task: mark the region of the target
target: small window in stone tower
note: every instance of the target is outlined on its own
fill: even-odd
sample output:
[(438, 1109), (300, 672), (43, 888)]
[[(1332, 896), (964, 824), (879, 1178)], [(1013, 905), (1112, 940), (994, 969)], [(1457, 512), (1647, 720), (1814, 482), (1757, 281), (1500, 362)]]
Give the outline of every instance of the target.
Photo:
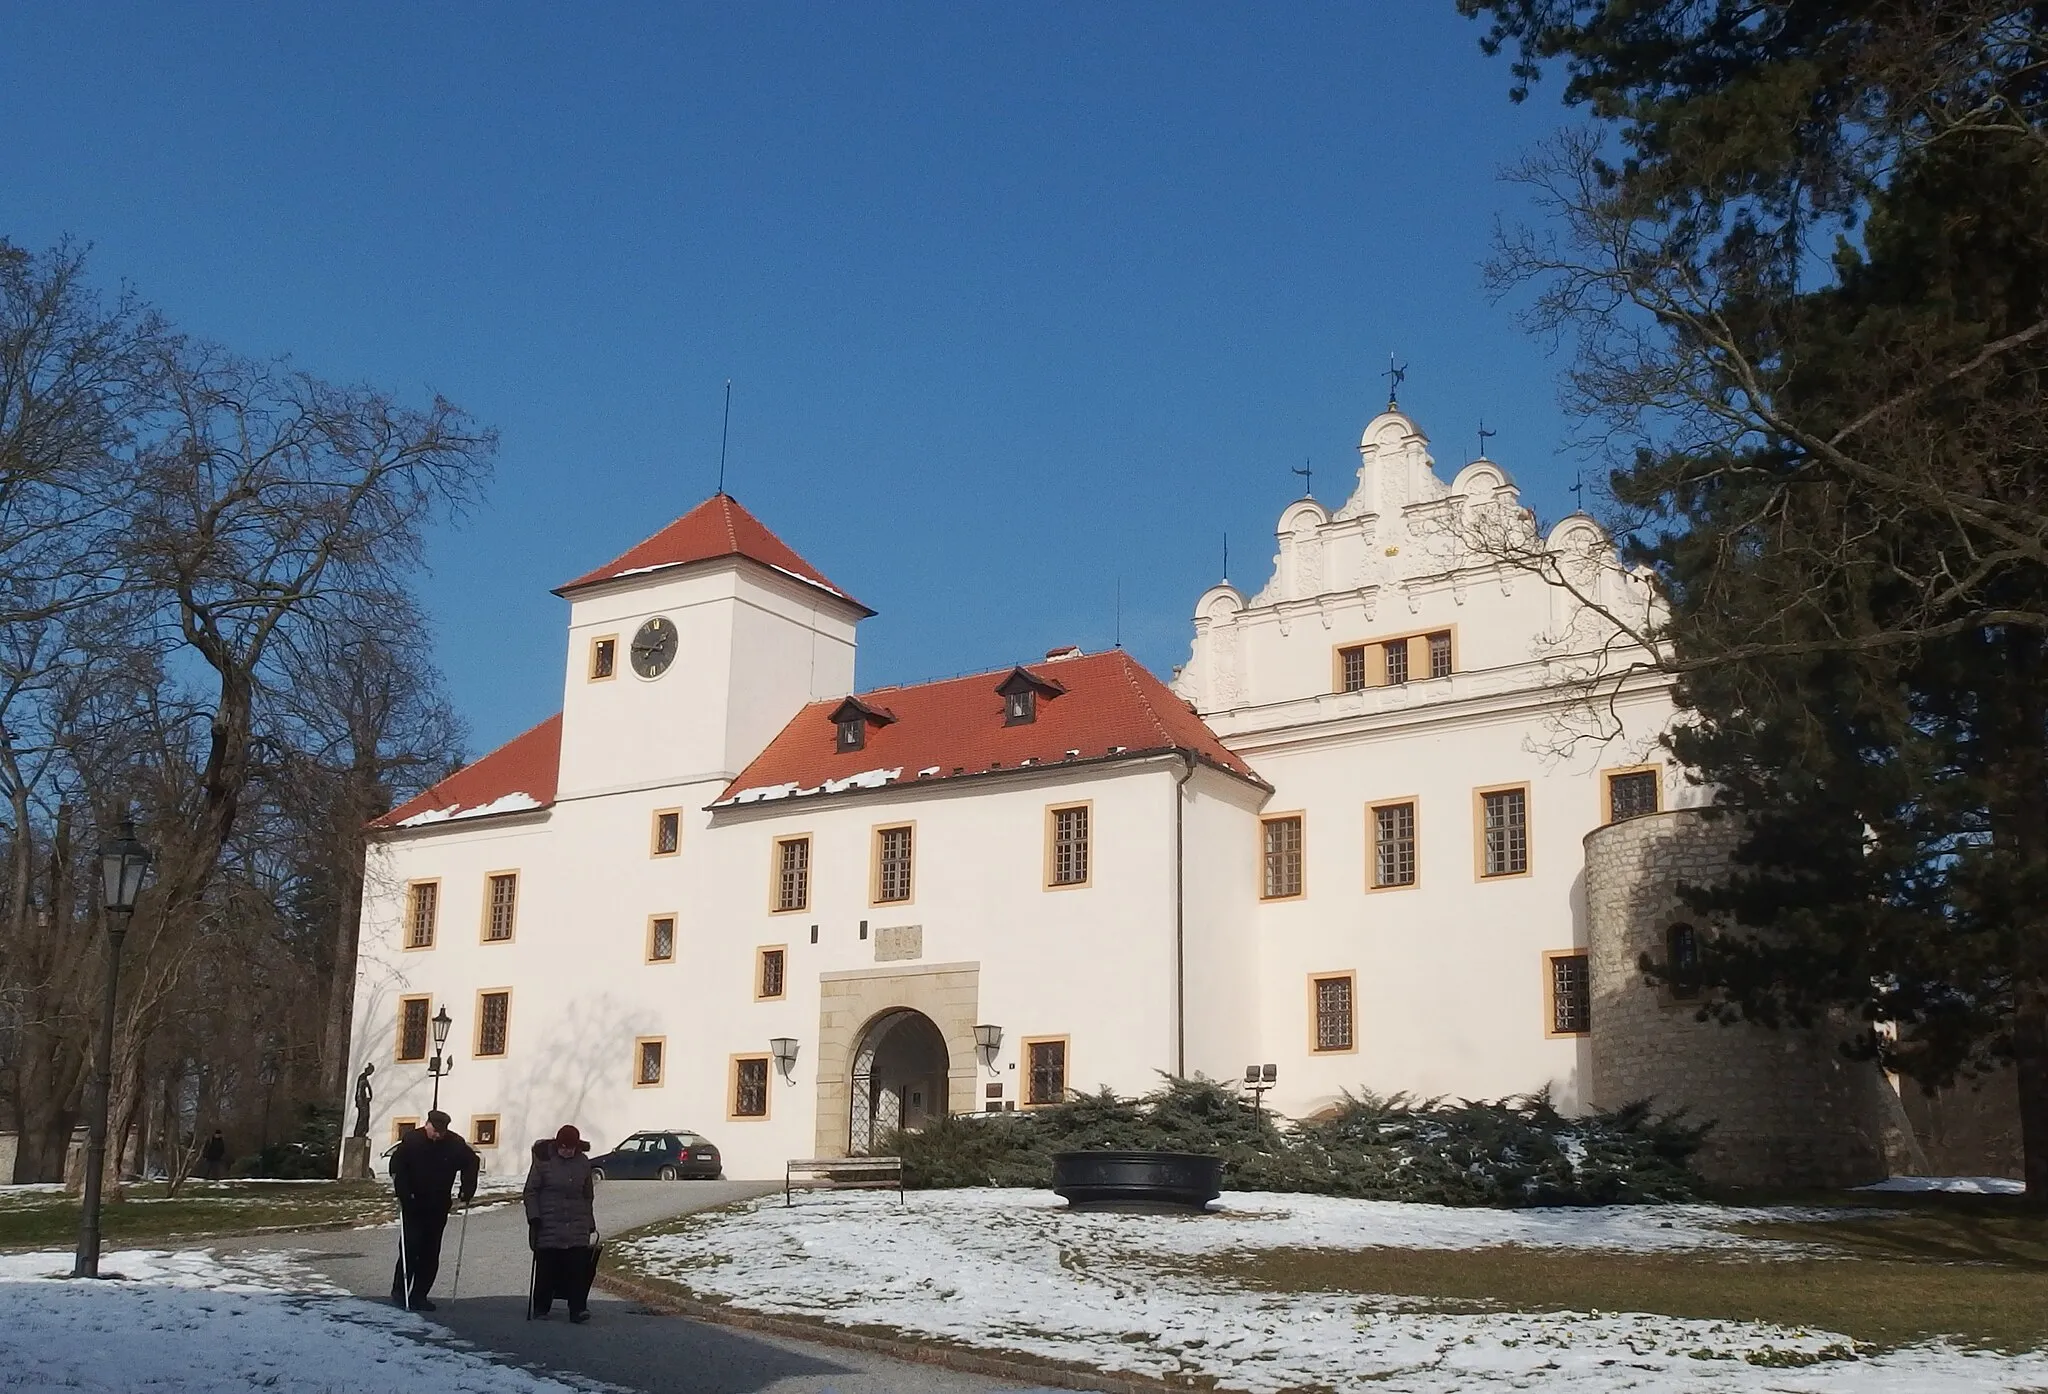
[(1589, 957), (1583, 953), (1560, 953), (1549, 956), (1550, 1035), (1587, 1035), (1591, 1024)]
[(616, 650), (616, 637), (605, 637), (592, 641), (589, 678), (593, 681), (609, 679), (615, 676)]
[(1617, 822), (1659, 812), (1659, 772), (1654, 769), (1614, 773), (1608, 776), (1609, 822)]
[(1666, 937), (1667, 984), (1672, 998), (1682, 1000), (1696, 998), (1699, 992), (1700, 961), (1698, 935), (1692, 925), (1680, 922), (1669, 926)]
[(1385, 681), (1387, 685), (1405, 684), (1409, 679), (1408, 640), (1402, 639), (1389, 642), (1383, 645)]
[(1348, 646), (1339, 650), (1340, 676), (1340, 690), (1345, 693), (1363, 691), (1368, 685), (1367, 658), (1365, 646)]

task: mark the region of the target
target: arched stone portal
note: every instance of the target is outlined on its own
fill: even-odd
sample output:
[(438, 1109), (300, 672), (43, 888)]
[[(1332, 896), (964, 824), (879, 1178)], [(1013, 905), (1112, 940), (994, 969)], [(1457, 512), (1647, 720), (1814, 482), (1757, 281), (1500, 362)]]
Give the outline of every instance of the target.
[(949, 1111), (950, 1056), (942, 1033), (930, 1018), (912, 1008), (893, 1008), (874, 1017), (864, 1029), (855, 1048), (850, 1081), (849, 1155), (870, 1155), (877, 1141), (896, 1128), (916, 1130)]

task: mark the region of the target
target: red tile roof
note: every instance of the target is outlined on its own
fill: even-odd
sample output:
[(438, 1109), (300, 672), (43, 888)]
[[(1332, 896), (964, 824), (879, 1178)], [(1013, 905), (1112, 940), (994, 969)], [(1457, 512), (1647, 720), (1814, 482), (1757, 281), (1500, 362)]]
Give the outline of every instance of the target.
[(559, 768), (562, 720), (559, 712), (493, 751), (444, 778), (413, 799), (370, 823), (372, 828), (381, 829), (438, 824), (450, 820), (532, 811), (548, 807), (555, 800)]
[(1127, 759), (1185, 749), (1209, 765), (1264, 787), (1264, 781), (1222, 743), (1185, 702), (1122, 650), (1027, 666), (1032, 677), (1065, 688), (1056, 695), (1039, 695), (1033, 722), (1007, 726), (998, 687), (1013, 669), (859, 694), (860, 702), (895, 716), (886, 724), (869, 723), (863, 748), (840, 753), (832, 713), (847, 699), (835, 698), (808, 704), (722, 794), (718, 804), (734, 804), (857, 788), (885, 787), (1083, 761)]
[(875, 613), (834, 585), (729, 495), (719, 493), (613, 561), (559, 587), (556, 595), (630, 575), (732, 556), (741, 557), (783, 573), (844, 600), (867, 613)]

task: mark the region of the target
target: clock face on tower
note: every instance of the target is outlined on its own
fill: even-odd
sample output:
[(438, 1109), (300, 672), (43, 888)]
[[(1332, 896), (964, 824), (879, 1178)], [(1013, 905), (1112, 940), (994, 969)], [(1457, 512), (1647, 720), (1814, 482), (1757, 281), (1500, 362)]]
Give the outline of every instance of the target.
[(645, 622), (636, 633), (631, 646), (631, 662), (635, 671), (644, 678), (655, 678), (665, 672), (676, 656), (678, 645), (678, 635), (675, 627), (666, 617), (655, 617)]

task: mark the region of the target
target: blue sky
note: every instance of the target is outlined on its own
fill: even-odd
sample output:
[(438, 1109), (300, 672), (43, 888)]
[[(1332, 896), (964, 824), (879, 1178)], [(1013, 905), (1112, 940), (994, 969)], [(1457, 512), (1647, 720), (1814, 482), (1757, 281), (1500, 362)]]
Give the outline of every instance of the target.
[(1389, 350), (1410, 365), (1401, 400), (1431, 434), (1441, 467), (1470, 458), (1479, 417), (1500, 433), (1489, 444), (1546, 518), (1567, 510), (1577, 460), (1556, 402), (1557, 361), (1482, 292), (1479, 270), (1496, 219), (1528, 216), (1500, 169), (1563, 120), (1553, 84), (1520, 109), (1449, 0), (1371, 4), (1203, 5), (13, 5), (0, 23), (0, 235), (36, 247), (67, 233), (92, 242), (99, 276), (129, 281), (188, 329), (337, 378), (450, 397), (502, 431), (500, 470), (487, 507), (435, 537), (423, 593), (451, 690), (481, 751), (558, 707), (564, 606), (548, 589), (625, 550), (714, 489), (722, 383), (735, 380), (728, 488), (832, 579), (880, 611), (861, 631), (864, 687), (995, 666), (1062, 644), (1109, 645), (1121, 580), (1124, 644), (1163, 676), (1185, 658), (1192, 602), (1217, 576), (1225, 531), (1240, 585), (1264, 581), (1278, 512), (1300, 489), (1289, 468), (1313, 460), (1317, 495), (1333, 507), (1349, 492), (1359, 429), (1383, 402)]

